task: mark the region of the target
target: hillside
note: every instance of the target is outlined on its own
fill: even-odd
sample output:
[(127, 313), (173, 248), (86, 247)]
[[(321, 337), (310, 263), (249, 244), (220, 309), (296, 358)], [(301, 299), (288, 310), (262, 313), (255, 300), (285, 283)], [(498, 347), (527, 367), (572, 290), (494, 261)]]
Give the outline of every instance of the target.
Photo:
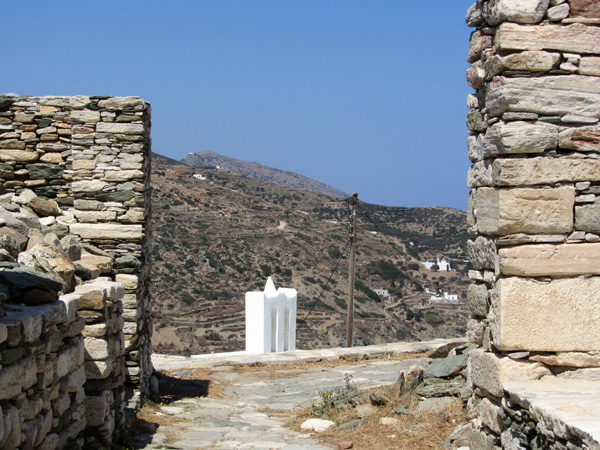
[(252, 178), (274, 184), (291, 187), (341, 198), (348, 197), (344, 192), (322, 183), (298, 174), (266, 166), (253, 162), (249, 162), (220, 155), (216, 153), (207, 151), (202, 151), (195, 153), (191, 153), (182, 159), (182, 162), (194, 167), (204, 169), (208, 168), (213, 169), (217, 167)]
[[(200, 170), (155, 154), (153, 158), (153, 272), (154, 349), (160, 353), (202, 353), (244, 349), (244, 296), (246, 291), (263, 290), (267, 276), (273, 276), (276, 286), (291, 287), (298, 289), (298, 348), (321, 348), (341, 345), (345, 340), (345, 317), (347, 293), (347, 247), (349, 212), (346, 199), (275, 185), (222, 170)], [(420, 309), (419, 304), (431, 296), (424, 289), (447, 291), (465, 298), (467, 282), (464, 255), (466, 236), (465, 212), (446, 208), (392, 208), (359, 202), (355, 310), (355, 339), (358, 344), (372, 344), (401, 340), (412, 340), (465, 335), (466, 306), (438, 306)], [(437, 272), (428, 270), (415, 260), (432, 261), (444, 255), (458, 272)], [(372, 289), (389, 288), (393, 295), (390, 300), (383, 300)], [(328, 284), (328, 279), (338, 260), (340, 265)], [(199, 172), (207, 179), (202, 180), (192, 177)]]

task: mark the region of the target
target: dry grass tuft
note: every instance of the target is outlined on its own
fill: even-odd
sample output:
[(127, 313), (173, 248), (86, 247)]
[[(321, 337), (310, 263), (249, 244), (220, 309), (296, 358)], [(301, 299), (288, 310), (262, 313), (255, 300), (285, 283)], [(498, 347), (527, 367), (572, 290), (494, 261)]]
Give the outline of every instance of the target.
[[(315, 436), (324, 443), (335, 444), (342, 442), (353, 442), (353, 449), (360, 450), (419, 450), (440, 449), (445, 441), (459, 424), (467, 421), (462, 402), (457, 399), (451, 406), (440, 412), (421, 413), (417, 411), (418, 402), (416, 396), (407, 400), (396, 395), (393, 387), (388, 387), (373, 389), (393, 401), (391, 405), (376, 407), (377, 412), (360, 425), (353, 428), (339, 431), (335, 430)], [(339, 425), (358, 419), (355, 408), (335, 409), (330, 416), (322, 418), (334, 421)], [(288, 425), (293, 429), (299, 432), (301, 423), (315, 416), (312, 408), (306, 408)], [(379, 420), (384, 417), (397, 418), (399, 422), (393, 425), (380, 425)], [(393, 407), (404, 406), (408, 408), (408, 414), (397, 415), (393, 411)], [(367, 390), (363, 404), (369, 403)]]

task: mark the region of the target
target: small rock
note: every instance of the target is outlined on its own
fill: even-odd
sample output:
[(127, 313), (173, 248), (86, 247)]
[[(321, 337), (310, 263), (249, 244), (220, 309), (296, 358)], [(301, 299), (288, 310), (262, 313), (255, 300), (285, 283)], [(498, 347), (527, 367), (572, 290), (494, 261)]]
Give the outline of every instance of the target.
[(452, 356), (442, 359), (434, 360), (426, 370), (424, 374), (424, 378), (442, 378), (454, 376), (458, 374), (467, 366), (468, 354), (462, 354), (460, 355)]
[(355, 411), (359, 418), (362, 418), (369, 417), (377, 413), (378, 411), (376, 408), (371, 405), (366, 404), (368, 405), (358, 405), (355, 409)]
[(552, 21), (556, 21), (561, 20), (569, 16), (570, 7), (568, 3), (564, 3), (559, 5), (549, 8), (547, 12), (547, 16), (548, 20)]
[(301, 424), (301, 429), (305, 431), (314, 431), (320, 433), (326, 431), (335, 425), (335, 423), (331, 421), (327, 420), (314, 418), (315, 419), (309, 419)]
[(424, 372), (421, 367), (415, 365), (411, 365), (405, 372), (401, 373), (396, 383), (396, 387), (398, 388), (399, 394), (401, 394), (406, 398), (413, 394), (418, 385), (423, 381), (423, 376)]
[(395, 407), (393, 410), (394, 413), (400, 415), (404, 415), (409, 413), (409, 409), (408, 408), (403, 406), (398, 406), (400, 407)]
[(336, 427), (336, 431), (340, 431), (349, 430), (357, 427), (361, 425), (366, 422), (366, 419), (362, 418), (358, 419), (347, 422)]
[(385, 396), (374, 391), (369, 394), (369, 399), (371, 403), (372, 404), (376, 406), (384, 406), (392, 403), (390, 399)]
[[(561, 122), (565, 123), (576, 124), (594, 124), (600, 121), (600, 119), (594, 117), (584, 116), (572, 114), (567, 114), (561, 118)], [(560, 66), (562, 70), (562, 67), (564, 64)], [(575, 71), (577, 68), (575, 65)], [(567, 64), (572, 64), (570, 63), (564, 63)]]
[(465, 386), (465, 382), (456, 380), (448, 381), (444, 380), (430, 379), (433, 383), (419, 386), (416, 390), (417, 394), (427, 398), (432, 397), (456, 396), (460, 395), (461, 391)]
[(431, 353), (429, 357), (433, 359), (442, 358), (444, 358), (448, 356), (451, 350), (463, 344), (463, 342), (450, 342), (439, 347)]
[(379, 419), (379, 423), (382, 425), (387, 426), (399, 426), (401, 422), (399, 419), (388, 417), (384, 417)]
[(345, 450), (352, 449), (353, 447), (353, 443), (351, 442), (342, 442), (337, 444), (337, 446), (339, 450)]
[(449, 407), (456, 401), (452, 398), (448, 397), (444, 397), (440, 398), (428, 398), (418, 403), (417, 412), (423, 413), (436, 412), (441, 412), (445, 410)]

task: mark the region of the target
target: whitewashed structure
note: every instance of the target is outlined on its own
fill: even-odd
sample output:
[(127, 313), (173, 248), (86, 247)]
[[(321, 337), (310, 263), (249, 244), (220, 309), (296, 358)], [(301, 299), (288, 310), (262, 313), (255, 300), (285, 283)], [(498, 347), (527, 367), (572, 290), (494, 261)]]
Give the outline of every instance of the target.
[(264, 353), (290, 351), (294, 351), (296, 346), (296, 324), (297, 290), (288, 288), (281, 288), (277, 289), (269, 276), (263, 292), (247, 292), (245, 297), (246, 339), (246, 353)]
[(444, 292), (442, 296), (438, 295), (432, 295), (429, 300), (429, 303), (442, 303), (455, 304), (459, 304), (460, 302), (459, 296), (454, 294), (448, 294), (448, 292)]
[(420, 263), (428, 269), (431, 270), (434, 265), (437, 265), (439, 271), (453, 271), (448, 260), (444, 257), (440, 260), (438, 257), (436, 262), (429, 262), (429, 261)]

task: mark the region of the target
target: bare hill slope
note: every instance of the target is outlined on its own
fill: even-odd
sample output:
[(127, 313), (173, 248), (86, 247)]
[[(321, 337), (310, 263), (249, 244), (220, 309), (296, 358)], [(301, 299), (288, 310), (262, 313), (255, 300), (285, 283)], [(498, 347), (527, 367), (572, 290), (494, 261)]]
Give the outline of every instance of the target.
[(194, 167), (201, 168), (209, 168), (213, 169), (217, 167), (252, 178), (271, 183), (310, 191), (341, 198), (348, 197), (345, 193), (328, 185), (298, 174), (270, 167), (253, 162), (248, 162), (241, 160), (220, 155), (216, 153), (207, 151), (203, 151), (195, 153), (191, 153), (182, 159), (182, 162)]
[[(276, 285), (298, 289), (298, 348), (320, 348), (337, 346), (345, 342), (345, 322), (347, 295), (347, 247), (349, 218), (347, 200), (273, 184), (220, 170), (200, 170), (206, 180), (194, 179), (195, 168), (158, 155), (153, 155), (153, 271), (154, 348), (157, 352), (181, 354), (244, 350), (244, 296), (246, 291), (263, 290), (267, 276), (273, 276)], [(466, 212), (445, 208), (392, 208), (359, 202), (356, 293), (355, 298), (355, 336), (358, 344), (464, 336), (467, 314), (465, 305), (419, 308), (420, 304), (431, 296), (425, 289), (446, 291), (464, 298), (467, 284), (465, 255), (466, 237)], [(445, 256), (458, 272), (437, 272), (428, 270), (416, 260), (432, 260)], [(392, 299), (384, 300), (373, 291), (379, 288), (389, 288)], [(328, 284), (329, 277), (338, 260), (340, 264)]]

